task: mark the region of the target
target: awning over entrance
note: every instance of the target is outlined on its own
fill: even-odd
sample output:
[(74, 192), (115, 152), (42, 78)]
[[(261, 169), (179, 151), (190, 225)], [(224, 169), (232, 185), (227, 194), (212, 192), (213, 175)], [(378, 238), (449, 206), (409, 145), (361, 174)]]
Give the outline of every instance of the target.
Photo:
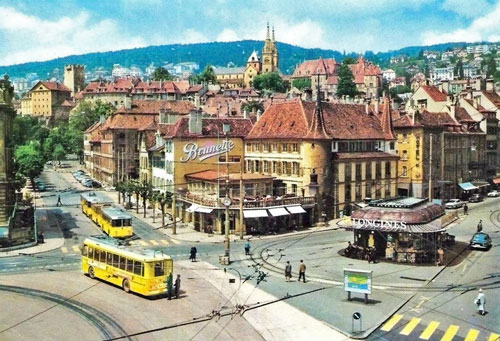
[(187, 207), (186, 211), (191, 213), (195, 212), (198, 207), (199, 209), (199, 206), (195, 204), (193, 204), (188, 208)]
[(306, 211), (299, 205), (296, 205), (292, 206), (287, 206), (286, 208), (291, 214), (295, 214), (306, 213)]
[(476, 181), (478, 182), (473, 182), (473, 185), (479, 188), (484, 187), (490, 186), (491, 185), (487, 182), (483, 181)]
[(210, 213), (214, 210), (212, 208), (202, 207), (197, 207), (195, 210), (195, 212), (206, 213)]
[(270, 208), (269, 211), (270, 212), (272, 216), (277, 217), (275, 216), (280, 216), (289, 215), (289, 213), (286, 209), (282, 207), (277, 207), (279, 208)]
[(260, 209), (262, 210), (256, 209), (248, 209), (243, 211), (244, 218), (255, 218), (264, 217), (268, 217), (268, 214), (266, 210)]
[(467, 183), (462, 183), (458, 185), (462, 188), (462, 190), (466, 191), (473, 190), (477, 189), (479, 187), (474, 186), (471, 182), (465, 182)]

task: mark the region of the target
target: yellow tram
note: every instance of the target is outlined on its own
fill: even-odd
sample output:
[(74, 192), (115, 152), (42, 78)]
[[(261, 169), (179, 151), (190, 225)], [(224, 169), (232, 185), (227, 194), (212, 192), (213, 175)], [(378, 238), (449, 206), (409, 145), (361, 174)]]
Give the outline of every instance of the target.
[(125, 292), (134, 292), (146, 296), (152, 296), (166, 293), (167, 289), (166, 284), (166, 279), (173, 271), (173, 262), (171, 257), (160, 251), (142, 249), (121, 245), (119, 241), (105, 236), (93, 236), (85, 239), (83, 244), (81, 261), (83, 273), (87, 275), (93, 279), (98, 278), (118, 286), (122, 288)]
[(108, 236), (116, 238), (126, 238), (133, 235), (132, 220), (132, 216), (125, 212), (110, 205), (111, 201), (103, 197), (98, 195), (94, 192), (90, 192), (81, 194), (81, 200), (82, 212), (97, 224)]

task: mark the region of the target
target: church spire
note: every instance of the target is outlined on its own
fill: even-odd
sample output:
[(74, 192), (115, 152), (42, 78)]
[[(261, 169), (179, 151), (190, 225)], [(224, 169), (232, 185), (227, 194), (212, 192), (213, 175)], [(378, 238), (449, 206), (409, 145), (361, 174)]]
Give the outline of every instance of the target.
[(275, 34), (274, 25), (272, 28), (272, 42), (275, 42)]
[(320, 74), (317, 72), (317, 91), (316, 104), (312, 119), (311, 125), (308, 133), (306, 137), (316, 139), (328, 139), (329, 137), (326, 131), (321, 100)]
[(266, 40), (270, 40), (270, 35), (269, 26), (269, 22), (267, 22), (267, 27)]

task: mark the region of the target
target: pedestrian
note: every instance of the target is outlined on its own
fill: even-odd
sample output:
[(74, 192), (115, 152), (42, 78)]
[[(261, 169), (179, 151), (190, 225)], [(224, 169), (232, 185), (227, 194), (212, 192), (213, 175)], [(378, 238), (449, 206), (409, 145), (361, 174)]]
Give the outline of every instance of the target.
[(348, 257), (351, 257), (352, 253), (353, 247), (350, 241), (348, 241), (348, 245), (346, 249), (344, 251), (344, 255)]
[(468, 215), (468, 205), (465, 203), (463, 207), (464, 213), (464, 215)]
[(196, 256), (197, 250), (195, 246), (193, 246), (192, 248), (191, 246), (190, 254), (190, 258), (192, 262), (195, 262), (196, 260)]
[(303, 260), (300, 260), (299, 271), (299, 277), (298, 279), (299, 283), (301, 278), (302, 278), (304, 283), (306, 282), (305, 276), (306, 266), (303, 262)]
[(483, 228), (482, 221), (483, 220), (480, 220), (477, 226), (477, 232), (481, 232)]
[(439, 247), (437, 251), (437, 257), (438, 255), (437, 264), (435, 265), (439, 266), (444, 265), (444, 250), (441, 248), (443, 247)]
[(177, 300), (179, 298), (180, 288), (181, 282), (180, 275), (177, 275), (177, 277), (175, 281), (175, 294)]
[(374, 246), (370, 248), (369, 255), (370, 261), (374, 263), (375, 265), (376, 261), (376, 247)]
[(56, 205), (57, 206), (62, 206), (61, 196), (59, 195), (58, 194), (58, 199)]
[(44, 243), (44, 234), (41, 232), (38, 233), (38, 237), (37, 240), (38, 238), (38, 243)]
[(249, 240), (247, 240), (244, 246), (245, 251), (245, 255), (250, 255), (250, 245)]
[(166, 288), (167, 292), (168, 300), (171, 300), (173, 288), (173, 277), (171, 272), (166, 278)]
[(477, 306), (478, 312), (480, 315), (485, 315), (485, 296), (482, 289), (479, 289), (479, 292), (477, 297), (474, 302)]
[(292, 274), (291, 276), (292, 271), (292, 267), (289, 261), (287, 261), (287, 263), (285, 267), (285, 278), (286, 282), (289, 282), (291, 278)]

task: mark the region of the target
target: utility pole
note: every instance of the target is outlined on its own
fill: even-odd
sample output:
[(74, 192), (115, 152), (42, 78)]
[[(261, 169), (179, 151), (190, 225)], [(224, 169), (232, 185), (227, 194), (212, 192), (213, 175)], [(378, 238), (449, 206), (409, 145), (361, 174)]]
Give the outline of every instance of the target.
[(429, 160), (429, 175), (428, 192), (429, 202), (432, 202), (432, 152), (433, 134), (431, 134), (429, 135), (430, 139)]
[(226, 139), (226, 175), (225, 197), (224, 201), (225, 209), (225, 256), (229, 258), (230, 250), (230, 246), (229, 231), (230, 227), (229, 220), (229, 208), (231, 204), (231, 200), (229, 197), (229, 175), (228, 152), (228, 131), (225, 131)]
[(240, 185), (239, 183), (240, 189), (240, 199), (239, 197), (240, 203), (239, 211), (240, 221), (240, 239), (244, 239), (244, 226), (243, 205), (244, 196), (243, 181), (243, 158), (241, 158), (240, 161)]
[(176, 199), (175, 186), (173, 190), (172, 203), (172, 217), (173, 221), (172, 228), (172, 234), (175, 235), (176, 233)]

